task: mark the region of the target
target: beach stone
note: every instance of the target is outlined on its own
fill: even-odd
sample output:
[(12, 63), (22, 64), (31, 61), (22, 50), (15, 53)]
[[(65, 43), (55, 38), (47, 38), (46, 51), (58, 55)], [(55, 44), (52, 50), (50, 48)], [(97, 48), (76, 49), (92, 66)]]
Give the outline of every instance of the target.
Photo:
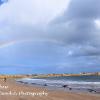
[(64, 85), (61, 87), (67, 88), (68, 86), (69, 85)]

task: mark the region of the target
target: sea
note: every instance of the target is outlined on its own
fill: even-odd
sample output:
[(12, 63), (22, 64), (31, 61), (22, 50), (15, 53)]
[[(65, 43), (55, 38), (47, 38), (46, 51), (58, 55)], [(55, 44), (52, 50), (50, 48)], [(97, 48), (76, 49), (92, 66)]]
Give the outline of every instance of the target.
[(98, 92), (99, 94), (100, 90), (100, 76), (64, 76), (66, 77), (62, 76), (60, 77), (56, 77), (40, 78), (27, 78), (19, 79), (16, 81), (24, 84), (28, 84), (38, 86), (46, 87), (50, 89), (61, 89), (68, 90), (73, 91), (71, 90), (76, 91), (82, 91), (87, 92), (85, 91), (92, 92)]

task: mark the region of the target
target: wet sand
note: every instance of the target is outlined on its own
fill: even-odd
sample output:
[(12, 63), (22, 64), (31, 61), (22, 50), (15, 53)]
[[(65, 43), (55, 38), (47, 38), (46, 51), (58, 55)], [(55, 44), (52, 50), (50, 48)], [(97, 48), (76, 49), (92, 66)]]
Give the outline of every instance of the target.
[(77, 92), (79, 93), (75, 92), (77, 93), (71, 92), (67, 92), (59, 90), (47, 90), (46, 88), (40, 87), (42, 88), (38, 87), (27, 85), (27, 82), (26, 84), (20, 83), (15, 83), (17, 82), (13, 79), (9, 79), (11, 80), (7, 80), (5, 83), (3, 80), (0, 80), (0, 100), (100, 100), (100, 96), (99, 94), (85, 93), (81, 93)]

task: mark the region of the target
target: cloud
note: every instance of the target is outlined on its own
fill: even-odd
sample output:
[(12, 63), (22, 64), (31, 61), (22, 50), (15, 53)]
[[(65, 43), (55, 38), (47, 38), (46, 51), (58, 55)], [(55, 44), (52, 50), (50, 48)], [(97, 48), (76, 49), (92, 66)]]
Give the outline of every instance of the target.
[[(99, 36), (100, 30), (99, 26), (100, 14), (100, 5), (99, 7), (100, 1), (98, 0), (85, 0), (87, 1), (81, 0), (34, 0), (9, 0), (8, 2), (3, 4), (0, 8), (0, 21), (0, 52), (1, 66), (5, 63), (9, 65), (13, 65), (16, 67), (18, 64), (21, 68), (22, 66), (20, 65), (27, 65), (25, 66), (31, 65), (38, 66), (40, 66), (35, 69), (38, 70), (42, 65), (41, 69), (45, 69), (45, 71), (50, 71), (54, 68), (54, 71), (63, 72), (68, 70), (70, 72), (73, 67), (77, 73), (77, 69), (83, 68), (82, 65), (90, 70), (90, 66), (99, 66), (100, 64), (99, 62), (100, 58), (100, 34)], [(31, 66), (33, 70), (35, 67), (34, 68)]]
[(99, 7), (100, 1), (98, 0), (86, 0), (88, 1), (81, 0), (83, 1), (77, 0), (72, 1), (74, 0), (71, 0), (71, 1), (68, 8), (61, 17), (60, 16), (58, 22), (63, 21), (64, 22), (65, 21), (69, 21), (74, 19), (78, 20), (77, 19), (81, 20), (79, 19), (86, 19), (91, 20), (96, 19), (100, 17), (100, 9), (99, 11), (100, 5)]
[[(50, 66), (52, 64), (53, 65), (60, 59), (54, 60), (58, 57), (60, 58), (58, 51), (59, 53), (59, 50), (55, 50), (60, 47), (55, 45), (58, 43), (55, 39), (50, 39), (46, 30), (48, 23), (57, 16), (62, 13), (64, 9), (66, 9), (68, 4), (67, 4), (69, 0), (25, 0), (8, 0), (8, 2), (1, 5), (0, 8), (0, 66), (1, 70), (0, 71), (2, 72), (6, 71), (7, 73), (11, 73), (13, 70), (15, 74), (19, 72), (14, 70), (22, 69), (22, 65), (30, 66), (31, 64), (31, 72), (32, 70), (32, 69), (36, 68), (36, 71), (42, 66), (43, 69), (49, 69), (45, 67), (47, 66)], [(4, 66), (6, 66), (5, 70), (1, 68)], [(25, 70), (21, 72), (27, 73), (28, 71), (26, 70), (25, 72)], [(13, 65), (14, 68), (8, 67), (12, 65)], [(52, 56), (56, 54), (59, 56), (54, 56)], [(10, 70), (7, 72), (8, 69), (11, 69), (11, 72)], [(26, 66), (25, 69), (27, 69)]]
[(29, 40), (29, 38), (37, 40), (43, 39), (41, 40), (45, 39), (47, 40), (49, 38), (47, 32), (45, 31), (47, 27), (47, 24), (58, 15), (62, 13), (65, 8), (66, 10), (69, 0), (41, 0), (28, 0), (30, 1), (24, 0), (10, 0), (5, 4), (3, 4), (0, 8), (0, 15), (3, 15), (1, 16), (0, 17), (0, 28), (1, 26), (0, 33), (0, 37), (1, 41), (0, 42), (3, 42), (17, 40), (17, 41), (24, 40)]
[[(38, 0), (28, 0), (30, 1), (24, 0), (9, 0), (8, 3), (7, 3), (1, 6), (3, 7), (0, 8), (0, 12), (2, 15), (1, 17), (0, 15), (0, 19), (3, 18), (1, 19), (5, 19), (10, 23), (15, 24), (15, 25), (19, 23), (22, 24), (32, 24), (32, 25), (36, 24), (34, 25), (39, 24), (45, 24), (47, 23), (63, 11), (66, 7), (68, 0), (52, 0), (54, 1), (50, 0), (42, 0), (44, 1)], [(7, 16), (2, 16), (4, 15), (5, 15)]]
[[(100, 30), (98, 29), (99, 25), (100, 11), (100, 1), (98, 0), (86, 0), (88, 1), (80, 0), (71, 0), (71, 1), (68, 8), (64, 13), (64, 14), (54, 20), (50, 23), (50, 29), (52, 34), (51, 37), (56, 39), (57, 40), (62, 42), (64, 44), (62, 45), (68, 46), (65, 48), (69, 48), (67, 47), (71, 45), (75, 48), (72, 50), (76, 49), (80, 51), (79, 53), (81, 53), (84, 55), (97, 55), (99, 53), (100, 49), (100, 36), (99, 34)], [(81, 49), (77, 49), (76, 47), (81, 47)], [(91, 49), (88, 48), (91, 47)], [(90, 5), (91, 3), (91, 7)], [(81, 54), (77, 54), (79, 55)], [(82, 49), (83, 48), (85, 49)]]
[[(57, 64), (61, 67), (59, 68), (63, 68), (63, 64), (64, 66), (64, 71), (67, 67), (68, 69), (66, 70), (69, 70), (75, 67), (78, 70), (80, 67), (81, 69), (83, 64), (84, 68), (85, 69), (90, 70), (91, 66), (98, 66), (99, 68), (100, 64), (99, 62), (100, 56), (100, 34), (99, 36), (100, 30), (99, 26), (100, 12), (100, 1), (98, 0), (86, 0), (88, 1), (80, 0), (71, 0), (69, 5), (68, 7), (63, 14), (59, 16), (55, 19), (49, 24), (49, 29), (50, 37), (53, 38), (59, 42), (57, 43), (61, 43), (61, 47), (62, 45), (64, 47), (63, 51), (63, 55), (65, 54), (64, 58), (61, 64)], [(86, 66), (88, 67), (85, 67)]]

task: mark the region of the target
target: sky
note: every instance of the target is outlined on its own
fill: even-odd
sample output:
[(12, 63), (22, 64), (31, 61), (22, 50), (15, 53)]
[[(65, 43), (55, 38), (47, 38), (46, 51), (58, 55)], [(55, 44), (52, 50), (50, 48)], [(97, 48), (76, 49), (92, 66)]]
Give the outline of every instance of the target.
[(23, 74), (46, 73), (70, 73), (91, 72), (96, 72), (100, 71), (100, 0), (0, 0), (0, 74)]

